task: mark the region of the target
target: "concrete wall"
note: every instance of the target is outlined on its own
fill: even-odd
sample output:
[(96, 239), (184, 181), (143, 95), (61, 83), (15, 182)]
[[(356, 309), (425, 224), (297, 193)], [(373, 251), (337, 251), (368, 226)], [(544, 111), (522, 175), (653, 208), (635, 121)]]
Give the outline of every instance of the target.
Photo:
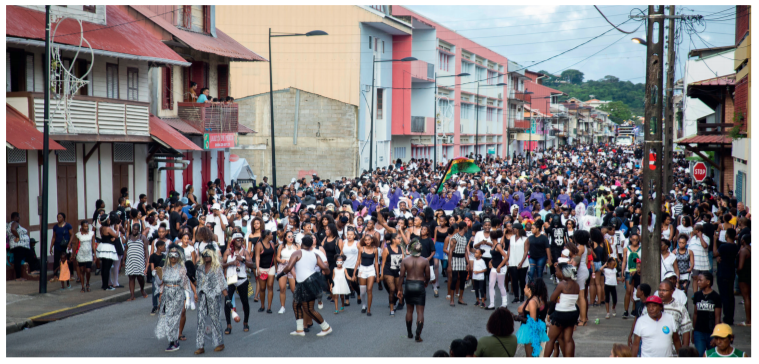
[[(358, 170), (357, 107), (349, 104), (293, 88), (277, 91), (274, 96), (277, 170), (277, 185), (288, 184), (291, 179), (316, 173), (324, 179), (357, 176)], [(271, 176), (271, 146), (269, 93), (237, 99), (240, 109), (240, 122), (259, 133), (239, 137), (240, 147), (232, 149), (232, 153), (247, 160), (259, 181), (265, 176)]]

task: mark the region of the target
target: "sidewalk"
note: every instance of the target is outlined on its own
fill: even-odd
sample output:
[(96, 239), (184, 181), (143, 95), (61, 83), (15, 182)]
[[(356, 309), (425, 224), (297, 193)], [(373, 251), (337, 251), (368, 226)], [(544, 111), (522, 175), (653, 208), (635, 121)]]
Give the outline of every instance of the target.
[[(34, 326), (61, 319), (86, 312), (109, 305), (125, 301), (131, 296), (128, 287), (128, 278), (122, 273), (119, 277), (119, 284), (125, 287), (110, 291), (100, 289), (102, 282), (101, 276), (96, 276), (92, 273), (90, 284), (90, 292), (81, 293), (81, 284), (71, 280), (72, 289), (61, 290), (59, 282), (47, 282), (47, 294), (39, 294), (39, 281), (6, 281), (6, 335)], [(149, 301), (152, 290), (152, 285), (146, 282), (145, 289)], [(137, 300), (142, 300), (139, 290), (139, 284), (135, 282), (135, 296)]]

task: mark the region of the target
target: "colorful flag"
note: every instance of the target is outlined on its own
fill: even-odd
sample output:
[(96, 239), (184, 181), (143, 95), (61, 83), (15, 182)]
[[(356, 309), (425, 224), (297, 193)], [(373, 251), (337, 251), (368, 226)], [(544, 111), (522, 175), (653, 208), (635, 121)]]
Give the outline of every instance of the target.
[(470, 159), (461, 157), (450, 160), (447, 171), (437, 189), (436, 193), (442, 192), (443, 185), (455, 174), (460, 173), (475, 173), (480, 172), (480, 168), (475, 164), (473, 159)]

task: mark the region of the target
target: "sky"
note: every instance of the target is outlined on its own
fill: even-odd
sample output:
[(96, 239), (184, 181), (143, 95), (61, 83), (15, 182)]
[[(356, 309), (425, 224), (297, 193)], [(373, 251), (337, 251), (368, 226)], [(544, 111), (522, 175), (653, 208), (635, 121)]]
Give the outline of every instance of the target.
[[(405, 6), (435, 21), (533, 71), (545, 70), (559, 75), (563, 69), (577, 69), (583, 72), (586, 80), (595, 80), (610, 75), (636, 83), (644, 83), (646, 47), (631, 41), (633, 37), (646, 38), (645, 28), (641, 22), (634, 20), (627, 21), (631, 13), (640, 14), (635, 8), (647, 11), (647, 5), (633, 6), (619, 6), (603, 5), (598, 7), (609, 20), (624, 31), (638, 30), (631, 34), (626, 34), (613, 30), (583, 46), (546, 62), (532, 65), (570, 49), (612, 28), (593, 6), (572, 5), (528, 6)], [(690, 49), (735, 45), (735, 6), (677, 5), (676, 12), (688, 15), (705, 15), (704, 24), (694, 24), (694, 29), (700, 33), (689, 36), (683, 25), (682, 41), (678, 48), (676, 79), (680, 78), (684, 63)]]

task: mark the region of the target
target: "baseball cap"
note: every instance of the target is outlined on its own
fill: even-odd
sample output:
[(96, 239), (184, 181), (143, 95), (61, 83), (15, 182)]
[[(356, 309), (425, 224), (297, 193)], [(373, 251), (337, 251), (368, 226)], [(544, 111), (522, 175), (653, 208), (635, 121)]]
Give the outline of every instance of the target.
[(648, 297), (645, 302), (646, 304), (651, 303), (655, 303), (663, 306), (663, 303), (660, 297), (653, 295), (652, 295)]
[(714, 330), (711, 336), (712, 337), (716, 337), (725, 338), (733, 334), (731, 327), (727, 324), (722, 323), (715, 326)]
[(232, 235), (232, 239), (243, 239), (243, 235), (239, 233), (235, 233)]
[(212, 206), (212, 210), (219, 210), (220, 208), (219, 204), (218, 203), (214, 203)]
[(666, 279), (671, 277), (675, 277), (677, 275), (674, 272), (670, 271), (666, 273), (664, 277)]

